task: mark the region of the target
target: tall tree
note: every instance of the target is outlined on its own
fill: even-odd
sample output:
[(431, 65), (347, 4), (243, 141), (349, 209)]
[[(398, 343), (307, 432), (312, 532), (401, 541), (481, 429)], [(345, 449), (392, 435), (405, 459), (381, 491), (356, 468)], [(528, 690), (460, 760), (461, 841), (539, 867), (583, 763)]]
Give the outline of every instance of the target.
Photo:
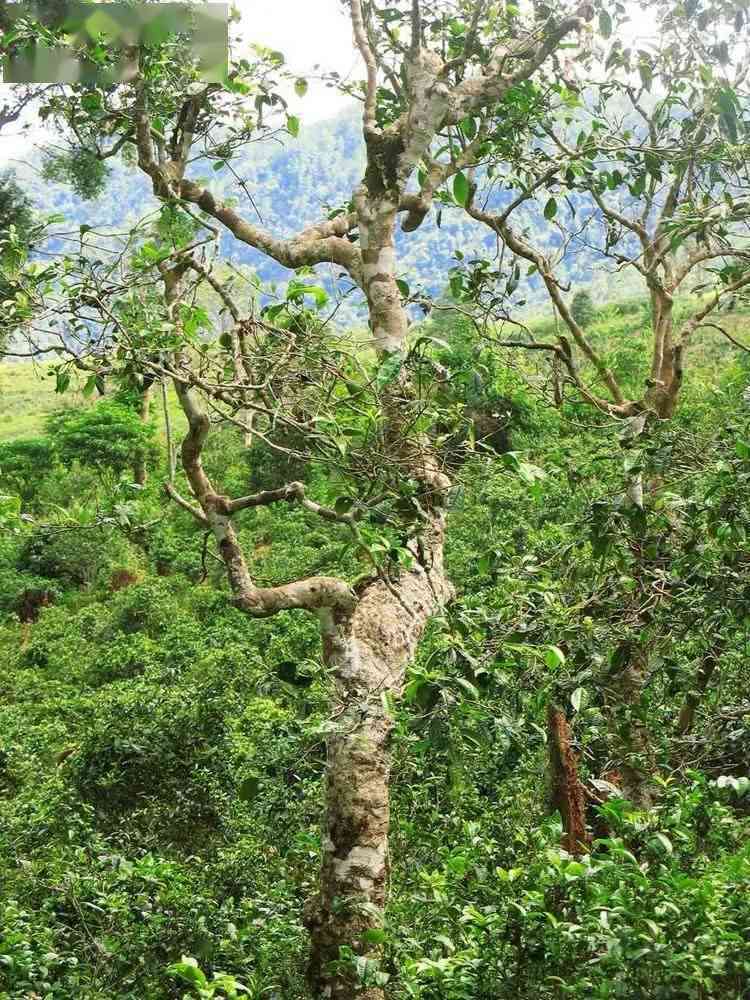
[[(353, 995), (380, 1000), (385, 977), (376, 962), (388, 882), (390, 700), (400, 697), (406, 670), (426, 625), (452, 594), (443, 565), (446, 504), (450, 483), (425, 434), (424, 373), (409, 342), (409, 315), (399, 278), (394, 236), (400, 216), (407, 233), (425, 220), (440, 184), (483, 157), (495, 122), (521, 105), (527, 83), (567, 37), (583, 30), (594, 12), (589, 3), (570, 11), (538, 7), (528, 15), (481, 0), (394, 0), (385, 11), (364, 0), (346, 0), (344, 5), (367, 76), (363, 84), (352, 88), (362, 98), (367, 171), (341, 210), (288, 236), (273, 232), (214, 195), (202, 175), (207, 165), (230, 170), (233, 152), (271, 124), (282, 103), (273, 84), (281, 58), (267, 51), (234, 67), (226, 87), (201, 84), (178, 42), (141, 52), (137, 79), (111, 93), (88, 89), (50, 102), (48, 111), (71, 130), (72, 142), (101, 160), (131, 147), (157, 198), (197, 219), (204, 231), (226, 233), (293, 271), (333, 264), (344, 286), (358, 288), (366, 304), (377, 366), (373, 377), (357, 389), (367, 396), (366, 431), (358, 449), (340, 441), (340, 463), (354, 468), (361, 491), (383, 492), (392, 505), (396, 561), (390, 558), (353, 586), (343, 579), (315, 576), (268, 589), (253, 580), (233, 522), (243, 510), (267, 503), (290, 502), (348, 529), (363, 548), (355, 509), (327, 509), (309, 498), (301, 484), (231, 499), (207, 475), (202, 456), (217, 408), (234, 419), (238, 410), (269, 408), (252, 395), (273, 387), (255, 382), (250, 367), (237, 377), (255, 351), (240, 341), (241, 328), (232, 340), (236, 362), (227, 368), (207, 362), (204, 350), (179, 342), (194, 319), (186, 289), (192, 246), (159, 259), (171, 325), (158, 363), (153, 348), (128, 353), (130, 363), (171, 375), (190, 429), (182, 445), (182, 465), (193, 498), (170, 494), (214, 536), (236, 605), (252, 617), (297, 609), (319, 615), (324, 659), (336, 685), (335, 725), (328, 739), (326, 810), (319, 898), (307, 909), (312, 942), (310, 976), (315, 994), (341, 1000)], [(321, 381), (329, 385), (328, 402), (345, 398), (347, 364), (319, 338)], [(274, 401), (271, 416), (281, 408), (310, 444), (319, 439), (320, 418), (307, 399), (290, 406), (288, 397)], [(447, 143), (457, 151), (443, 166), (431, 165), (417, 195), (409, 187), (435, 146)], [(265, 330), (264, 352), (283, 351), (281, 335)], [(286, 116), (286, 131), (297, 132), (297, 118)], [(114, 316), (118, 338), (126, 326)]]

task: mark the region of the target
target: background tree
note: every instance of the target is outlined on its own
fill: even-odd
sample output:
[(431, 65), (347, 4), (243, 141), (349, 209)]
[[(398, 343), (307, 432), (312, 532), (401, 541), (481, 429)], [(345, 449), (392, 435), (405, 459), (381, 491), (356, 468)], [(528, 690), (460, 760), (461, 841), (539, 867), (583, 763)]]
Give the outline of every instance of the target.
[(576, 323), (583, 329), (589, 326), (593, 320), (595, 315), (595, 310), (593, 300), (590, 293), (585, 290), (579, 290), (574, 295), (571, 302), (571, 314)]
[[(0, 253), (3, 253), (11, 238), (18, 245), (27, 249), (33, 217), (30, 199), (17, 182), (12, 171), (4, 171), (0, 176)], [(4, 268), (0, 273), (0, 301), (4, 301), (14, 294), (14, 284), (5, 277)], [(6, 341), (0, 329), (0, 349)]]
[[(673, 417), (682, 385), (686, 352), (701, 330), (714, 330), (742, 348), (714, 316), (749, 285), (745, 156), (739, 138), (744, 131), (741, 96), (746, 74), (742, 45), (730, 56), (725, 47), (702, 43), (688, 22), (666, 22), (657, 52), (631, 51), (615, 40), (607, 57), (607, 82), (576, 94), (569, 80), (559, 85), (558, 115), (530, 120), (534, 140), (526, 143), (513, 171), (500, 175), (511, 190), (506, 207), (491, 210), (487, 193), (480, 198), (477, 177), (469, 178), (466, 206), (472, 217), (490, 226), (513, 256), (506, 287), (498, 293), (487, 272), (463, 278), (466, 302), (484, 285), (497, 316), (509, 318), (505, 297), (518, 286), (521, 260), (540, 278), (562, 323), (549, 343), (521, 336), (504, 344), (552, 354), (556, 385), (564, 372), (558, 403), (571, 389), (582, 402), (624, 422), (622, 433), (633, 534), (632, 549), (639, 592), (624, 598), (635, 614), (632, 635), (615, 650), (612, 672), (602, 681), (615, 729), (623, 735), (621, 772), (625, 794), (643, 807), (652, 803), (651, 762), (640, 699), (650, 674), (649, 614), (636, 606), (648, 607), (649, 577), (644, 511), (644, 470), (648, 468), (652, 425)], [(643, 346), (643, 383), (637, 384), (598, 349), (594, 335), (581, 320), (580, 300), (569, 303), (556, 267), (566, 255), (584, 247), (614, 271), (633, 270), (645, 284), (650, 302), (650, 336)], [(518, 213), (536, 200), (550, 230), (551, 252), (525, 229)], [(678, 316), (676, 298), (690, 294)], [(504, 163), (508, 147), (500, 146), (495, 156)]]

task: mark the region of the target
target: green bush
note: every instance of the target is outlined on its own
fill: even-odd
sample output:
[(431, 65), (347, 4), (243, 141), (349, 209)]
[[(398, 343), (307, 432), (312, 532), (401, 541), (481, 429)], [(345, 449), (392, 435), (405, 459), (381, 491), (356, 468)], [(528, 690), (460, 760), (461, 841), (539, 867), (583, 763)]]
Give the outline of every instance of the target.
[(51, 580), (55, 580), (65, 584), (89, 587), (96, 583), (107, 585), (113, 571), (138, 565), (139, 555), (136, 549), (126, 540), (118, 529), (109, 525), (62, 527), (48, 527), (35, 529), (24, 542), (19, 555), (17, 565), (18, 570)]
[(39, 437), (0, 443), (0, 481), (3, 491), (17, 493), (27, 502), (33, 499), (37, 491), (39, 481), (49, 473), (56, 460), (53, 444), (49, 437)]
[(131, 468), (138, 453), (143, 451), (148, 462), (154, 462), (158, 456), (154, 425), (143, 421), (138, 413), (122, 403), (109, 400), (103, 400), (86, 409), (64, 410), (53, 414), (46, 419), (46, 431), (61, 462), (67, 466), (77, 463), (85, 467), (91, 467), (100, 472), (109, 471), (119, 475)]
[(574, 294), (571, 304), (571, 313), (575, 321), (584, 329), (592, 323), (596, 313), (591, 294), (585, 290), (580, 290)]

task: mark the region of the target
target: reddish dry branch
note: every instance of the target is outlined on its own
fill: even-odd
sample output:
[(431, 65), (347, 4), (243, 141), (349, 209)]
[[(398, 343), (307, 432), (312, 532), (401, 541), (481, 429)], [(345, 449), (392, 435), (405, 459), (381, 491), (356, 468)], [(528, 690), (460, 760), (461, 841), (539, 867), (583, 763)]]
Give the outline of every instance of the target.
[(27, 589), (20, 594), (17, 600), (17, 613), (20, 621), (24, 624), (31, 624), (38, 620), (41, 610), (54, 604), (55, 596), (53, 592), (45, 590), (33, 589)]
[(109, 587), (110, 591), (115, 592), (122, 590), (134, 585), (139, 582), (138, 575), (127, 569), (118, 569), (113, 572), (110, 578), (110, 582)]
[(550, 761), (553, 807), (559, 811), (563, 822), (564, 833), (562, 845), (567, 852), (576, 856), (586, 852), (590, 843), (590, 837), (586, 829), (585, 806), (585, 792), (578, 775), (578, 761), (571, 747), (570, 727), (564, 712), (559, 706), (551, 702), (548, 707), (548, 741)]

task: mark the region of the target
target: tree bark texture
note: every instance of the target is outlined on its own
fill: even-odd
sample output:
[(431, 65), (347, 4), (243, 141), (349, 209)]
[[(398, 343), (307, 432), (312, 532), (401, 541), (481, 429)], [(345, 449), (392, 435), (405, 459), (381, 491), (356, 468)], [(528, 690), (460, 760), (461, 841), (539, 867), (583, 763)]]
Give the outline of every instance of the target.
[(578, 775), (578, 760), (571, 746), (571, 735), (570, 726), (564, 711), (559, 705), (551, 701), (548, 705), (547, 720), (551, 786), (551, 800), (553, 808), (559, 811), (562, 819), (564, 833), (562, 846), (570, 854), (576, 856), (587, 852), (590, 840), (586, 826), (585, 807), (585, 792)]
[(362, 987), (353, 962), (340, 961), (349, 949), (355, 958), (376, 961), (379, 947), (370, 932), (382, 929), (389, 881), (390, 763), (389, 746), (392, 724), (387, 703), (402, 694), (406, 670), (427, 623), (451, 595), (442, 564), (443, 522), (440, 516), (433, 521), (430, 542), (431, 566), (425, 567), (417, 563), (389, 587), (380, 579), (365, 587), (353, 612), (321, 611), (324, 660), (334, 673), (336, 685), (335, 730), (327, 741), (326, 798), (319, 894), (306, 909), (306, 921), (311, 937), (309, 980), (314, 995), (332, 1000), (383, 1000), (382, 988), (374, 983)]

